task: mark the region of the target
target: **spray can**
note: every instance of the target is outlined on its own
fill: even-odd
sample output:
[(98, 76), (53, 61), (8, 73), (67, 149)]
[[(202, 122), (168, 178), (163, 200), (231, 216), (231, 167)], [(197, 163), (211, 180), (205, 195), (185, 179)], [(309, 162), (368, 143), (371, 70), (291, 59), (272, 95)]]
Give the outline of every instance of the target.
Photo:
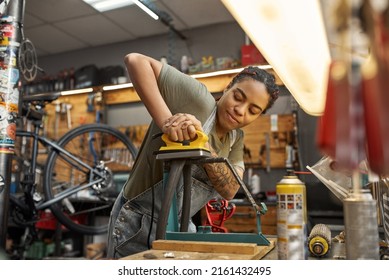
[(306, 188), (304, 183), (298, 179), (292, 170), (288, 170), (287, 173), (280, 182), (276, 185), (277, 201), (277, 235), (278, 259), (284, 260), (289, 259), (294, 260), (307, 259), (307, 249), (306, 242), (307, 238), (306, 225), (307, 221), (306, 198)]

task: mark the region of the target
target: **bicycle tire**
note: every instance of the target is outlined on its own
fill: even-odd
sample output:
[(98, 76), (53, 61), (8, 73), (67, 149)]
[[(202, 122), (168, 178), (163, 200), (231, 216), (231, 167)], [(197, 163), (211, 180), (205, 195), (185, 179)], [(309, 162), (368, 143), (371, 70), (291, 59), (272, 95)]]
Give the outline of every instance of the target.
[[(66, 151), (74, 155), (90, 168), (89, 170), (84, 166), (72, 160), (62, 151), (52, 147), (47, 159), (43, 187), (46, 201), (56, 198), (74, 186), (78, 186), (76, 191), (71, 195), (56, 202), (49, 207), (57, 220), (68, 229), (75, 232), (88, 235), (93, 235), (106, 233), (108, 229), (108, 223), (100, 224), (95, 224), (95, 217), (101, 216), (105, 217), (109, 216), (111, 209), (119, 191), (114, 182), (113, 175), (118, 174), (129, 174), (138, 150), (124, 133), (113, 127), (103, 124), (94, 123), (77, 127), (69, 131), (58, 140), (57, 144)], [(80, 188), (86, 184), (91, 185), (83, 190)], [(90, 184), (99, 180), (101, 182)]]

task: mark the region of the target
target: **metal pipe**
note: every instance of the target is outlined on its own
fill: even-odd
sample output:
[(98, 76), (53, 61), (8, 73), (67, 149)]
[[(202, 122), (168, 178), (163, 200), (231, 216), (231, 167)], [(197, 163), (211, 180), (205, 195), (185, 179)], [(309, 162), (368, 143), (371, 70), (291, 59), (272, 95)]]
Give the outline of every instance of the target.
[[(10, 192), (11, 176), (9, 176), (11, 173), (12, 163), (11, 159), (11, 155), (5, 154), (0, 153), (0, 162), (2, 163), (0, 166), (0, 243), (0, 251), (5, 248), (8, 223), (8, 216), (9, 200)], [(8, 176), (4, 176), (1, 174), (9, 174)]]
[(188, 232), (189, 222), (190, 218), (191, 198), (192, 177), (191, 166), (193, 165), (188, 164), (184, 166), (183, 173), (184, 186), (183, 201), (181, 218), (181, 222), (180, 231), (183, 232)]
[(0, 217), (0, 249), (5, 248), (7, 228), (8, 226), (8, 213), (12, 166), (12, 162), (15, 146), (16, 124), (19, 102), (19, 79), (18, 56), (20, 44), (22, 40), (22, 30), (25, 4), (25, 0), (11, 0), (8, 5), (3, 16), (1, 18), (1, 30), (3, 38), (0, 44), (2, 48), (0, 54), (8, 64), (2, 65), (3, 76), (7, 75), (6, 83), (1, 88), (5, 88), (5, 92), (1, 91), (1, 95), (4, 100), (5, 106), (1, 104), (0, 113), (5, 114), (4, 121), (0, 125), (0, 181)]
[(185, 164), (185, 160), (172, 160), (170, 167), (170, 171), (168, 180), (166, 184), (165, 190), (160, 212), (158, 216), (157, 226), (156, 231), (156, 239), (165, 239), (166, 234), (166, 230), (169, 214), (169, 212), (174, 194), (180, 178), (183, 168)]

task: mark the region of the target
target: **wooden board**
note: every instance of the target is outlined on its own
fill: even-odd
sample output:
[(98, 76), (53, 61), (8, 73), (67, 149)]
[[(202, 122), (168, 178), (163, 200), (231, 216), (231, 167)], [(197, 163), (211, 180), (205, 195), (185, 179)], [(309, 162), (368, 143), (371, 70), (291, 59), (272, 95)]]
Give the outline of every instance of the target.
[(144, 260), (148, 259), (169, 260), (230, 260), (241, 260), (245, 259), (249, 260), (260, 260), (275, 248), (276, 238), (268, 238), (270, 245), (266, 246), (260, 246), (250, 243), (236, 243), (214, 242), (183, 241), (169, 240), (158, 240), (153, 242), (152, 249), (122, 258), (122, 260)]

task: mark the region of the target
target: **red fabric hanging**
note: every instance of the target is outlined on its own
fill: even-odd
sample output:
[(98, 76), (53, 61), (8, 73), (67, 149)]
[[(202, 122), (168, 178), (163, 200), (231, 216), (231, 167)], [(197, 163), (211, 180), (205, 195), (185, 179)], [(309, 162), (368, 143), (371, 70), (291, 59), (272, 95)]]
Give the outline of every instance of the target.
[(389, 101), (388, 97), (389, 91), (389, 83), (388, 85), (389, 74), (388, 67), (384, 65), (379, 66), (378, 63), (375, 75), (371, 73), (365, 74), (363, 77), (363, 100), (365, 115), (364, 113), (364, 118), (366, 130), (367, 146), (367, 157), (369, 164), (371, 170), (377, 174), (386, 176), (389, 175)]
[(372, 58), (364, 65), (362, 70), (363, 96), (363, 101), (365, 113), (364, 119), (365, 123), (367, 139), (367, 157), (369, 164), (371, 170), (379, 175), (385, 176), (389, 176), (389, 27), (387, 23), (389, 23), (389, 12), (380, 13), (371, 8), (368, 1), (364, 7), (365, 19), (368, 27), (367, 32), (370, 39), (372, 54)]
[(319, 119), (317, 142), (319, 149), (325, 154), (335, 159), (341, 168), (355, 169), (358, 163), (366, 157), (371, 170), (380, 176), (389, 176), (389, 6), (387, 11), (380, 14), (372, 9), (370, 2), (366, 0), (362, 6), (363, 15), (361, 19), (365, 26), (365, 30), (370, 40), (372, 59), (361, 66), (361, 71), (358, 66), (356, 72), (350, 64), (348, 74), (342, 75), (342, 71), (338, 71), (343, 62), (336, 61), (331, 64), (327, 92), (327, 98), (323, 116)]
[(344, 61), (335, 61), (330, 64), (329, 78), (327, 88), (327, 95), (324, 113), (319, 119), (317, 141), (318, 146), (321, 152), (336, 160), (339, 166), (343, 168), (353, 168), (351, 153), (352, 153), (351, 149), (356, 145), (352, 145), (351, 132), (351, 128), (352, 122), (350, 116), (350, 111), (351, 89), (349, 81), (349, 72), (348, 67)]
[(326, 101), (323, 116), (319, 117), (317, 135), (317, 144), (321, 152), (335, 159), (336, 151), (336, 92), (337, 84), (335, 80), (331, 78), (333, 73), (334, 63), (331, 63), (330, 67), (328, 84), (327, 85), (327, 90)]

